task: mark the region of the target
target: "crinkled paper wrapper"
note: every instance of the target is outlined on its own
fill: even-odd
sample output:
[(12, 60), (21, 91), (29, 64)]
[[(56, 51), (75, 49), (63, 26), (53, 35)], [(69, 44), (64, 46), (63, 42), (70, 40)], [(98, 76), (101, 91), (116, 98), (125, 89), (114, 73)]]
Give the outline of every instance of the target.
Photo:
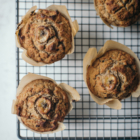
[[(114, 41), (109, 41), (111, 40), (107, 41), (104, 45), (99, 51), (98, 54), (96, 48), (92, 47), (94, 48), (89, 48), (89, 49), (84, 58), (83, 63), (83, 74), (84, 80), (87, 86), (86, 78), (87, 70), (88, 66), (92, 64), (96, 59), (100, 57), (106, 52), (110, 50), (115, 49), (121, 50), (126, 52), (135, 58), (137, 67), (138, 68), (139, 78), (139, 84), (137, 90), (135, 92), (131, 93), (132, 97), (139, 97), (140, 95), (140, 62), (138, 58), (134, 52), (130, 49), (124, 45)], [(121, 109), (122, 105), (120, 101), (117, 99), (107, 99), (99, 98), (92, 93), (91, 93), (89, 89), (88, 89), (90, 94), (92, 98), (96, 103), (100, 105), (104, 105), (104, 104), (113, 109), (117, 109), (117, 110)]]
[[(37, 7), (38, 6), (33, 6), (26, 14), (26, 15), (22, 17), (22, 21), (19, 23), (15, 34), (16, 46), (21, 49), (23, 50), (22, 57), (23, 60), (30, 64), (34, 66), (40, 66), (49, 65), (51, 64), (46, 64), (42, 62), (37, 62), (32, 59), (29, 56), (28, 58), (27, 51), (27, 50), (22, 47), (20, 43), (18, 33), (19, 35), (19, 30), (24, 26), (30, 17), (31, 13), (36, 11)], [(67, 10), (66, 6), (62, 5), (52, 5), (50, 6), (45, 9), (50, 10), (56, 11), (57, 10), (64, 16), (68, 19), (72, 30), (72, 47), (67, 54), (72, 54), (74, 51), (75, 46), (74, 45), (74, 37), (78, 31), (79, 30), (79, 26), (77, 20), (76, 20), (72, 22), (71, 18)]]
[[(37, 79), (44, 79), (51, 80), (53, 82), (67, 93), (69, 99), (70, 105), (70, 107), (67, 114), (71, 111), (73, 107), (72, 105), (72, 101), (78, 101), (80, 100), (80, 96), (78, 92), (76, 91), (77, 90), (64, 83), (57, 84), (55, 81), (50, 78), (43, 76), (30, 73), (28, 74), (21, 79), (23, 80), (21, 80), (17, 89), (16, 97), (20, 94), (25, 86), (32, 81), (36, 80)], [(40, 132), (33, 130), (25, 125), (24, 124), (19, 116), (17, 116), (20, 122), (28, 129), (34, 132), (41, 134), (45, 134), (56, 133), (56, 132), (64, 130), (65, 128), (64, 124), (62, 122), (58, 122), (58, 128), (56, 130), (52, 131), (44, 132)], [(15, 100), (13, 100), (12, 108), (11, 112), (13, 113), (11, 114), (16, 114), (15, 106), (17, 101), (17, 99)]]

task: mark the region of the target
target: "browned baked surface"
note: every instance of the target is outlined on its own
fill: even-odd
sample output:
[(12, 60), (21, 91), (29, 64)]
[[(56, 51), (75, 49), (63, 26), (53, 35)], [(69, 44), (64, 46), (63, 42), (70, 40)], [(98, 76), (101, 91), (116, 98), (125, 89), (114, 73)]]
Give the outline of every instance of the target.
[(94, 0), (95, 4), (95, 8), (97, 12), (98, 15), (109, 25), (111, 25), (125, 27), (129, 26), (135, 23), (140, 17), (140, 0)]
[(25, 26), (20, 29), (19, 34), (19, 39), (21, 46), (27, 50), (27, 55), (31, 58), (37, 62), (42, 62), (47, 64), (52, 63), (56, 61), (61, 60), (68, 52), (72, 47), (72, 33), (70, 24), (68, 20), (58, 11), (54, 11), (42, 10), (40, 9), (37, 13), (33, 13), (25, 25)]
[(112, 98), (121, 100), (122, 99), (128, 97), (131, 93), (137, 89), (138, 83), (139, 82), (138, 75), (138, 71), (136, 65), (135, 59), (130, 55), (127, 53), (120, 50), (109, 50), (111, 51), (106, 52), (103, 56), (99, 58), (90, 65), (87, 70), (87, 83), (88, 87), (92, 93), (100, 98)]
[(47, 80), (35, 80), (33, 81), (24, 87), (23, 91), (17, 96), (18, 101), (16, 105), (16, 114), (21, 117), (21, 119), (25, 125), (34, 130), (42, 132), (50, 131), (55, 130), (58, 126), (58, 121), (62, 122), (64, 119), (64, 118), (68, 112), (69, 108), (69, 100), (66, 93), (59, 87), (51, 81)]

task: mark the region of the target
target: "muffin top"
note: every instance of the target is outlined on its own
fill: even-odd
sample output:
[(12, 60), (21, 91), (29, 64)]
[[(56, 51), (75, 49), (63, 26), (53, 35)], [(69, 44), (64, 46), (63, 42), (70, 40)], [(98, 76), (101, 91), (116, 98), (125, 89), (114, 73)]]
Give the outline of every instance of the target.
[(97, 59), (89, 66), (88, 65), (86, 80), (87, 78), (87, 83), (88, 87), (92, 93), (93, 94), (98, 97), (100, 98), (109, 99), (109, 98), (118, 99), (120, 100), (127, 97), (131, 95), (132, 92), (136, 90), (139, 82), (138, 73), (138, 71), (135, 60), (132, 56), (125, 52), (120, 50), (111, 50), (107, 52), (104, 55)]
[(140, 1), (138, 0), (94, 0), (95, 6), (95, 8), (98, 14), (106, 24), (110, 26), (111, 25), (125, 27), (129, 26), (133, 24), (137, 21), (140, 16)]
[(64, 119), (69, 110), (70, 105), (68, 97), (66, 93), (59, 87), (51, 81), (49, 80), (45, 80), (39, 79), (31, 82), (27, 85), (26, 85), (22, 91), (17, 97), (16, 110), (16, 114), (21, 117), (22, 122), (27, 126), (32, 129), (36, 131), (43, 132), (56, 130), (58, 126), (58, 122), (62, 122)]
[(72, 30), (69, 21), (58, 11), (43, 10), (39, 9), (37, 13), (33, 12), (28, 20), (24, 26), (20, 29), (18, 34), (20, 43), (23, 48), (27, 50), (27, 53), (28, 57), (29, 57), (37, 62), (42, 62), (48, 64), (49, 64), (62, 59), (68, 52), (72, 47)]

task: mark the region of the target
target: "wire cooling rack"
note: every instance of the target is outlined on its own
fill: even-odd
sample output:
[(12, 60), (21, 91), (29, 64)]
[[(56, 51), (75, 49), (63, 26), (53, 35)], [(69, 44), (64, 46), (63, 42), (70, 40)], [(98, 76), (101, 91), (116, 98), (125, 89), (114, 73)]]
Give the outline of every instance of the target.
[(65, 119), (64, 122), (66, 129), (61, 132), (57, 132), (56, 134), (42, 135), (34, 133), (26, 129), (17, 119), (17, 134), (20, 139), (27, 140), (37, 140), (35, 139), (44, 140), (61, 140), (78, 140), (82, 139), (87, 140), (104, 140), (108, 139), (113, 140), (123, 139), (126, 140), (131, 139), (131, 140), (135, 139), (140, 140), (140, 98), (129, 98), (122, 101), (122, 109), (118, 111), (111, 109), (106, 106), (101, 106), (96, 104), (91, 98), (89, 94), (86, 86), (83, 80), (83, 72), (82, 67), (83, 59), (87, 51), (91, 47), (96, 47), (98, 51), (104, 44), (108, 40), (113, 40), (117, 41), (126, 45), (134, 51), (140, 59), (140, 22), (137, 23), (130, 27), (126, 28), (119, 28), (115, 27), (113, 30), (106, 26), (96, 14), (93, 4), (93, 0), (38, 0), (16, 0), (16, 15), (17, 19), (16, 23), (18, 24), (22, 17), (32, 6), (37, 5), (38, 8), (45, 8), (51, 4), (66, 5), (72, 19), (72, 20), (77, 19), (79, 24), (79, 31), (76, 35), (75, 40), (75, 51), (73, 54), (65, 56), (64, 59), (53, 64), (48, 66), (36, 67), (30, 65), (23, 61), (21, 57), (22, 50), (17, 49), (17, 85), (23, 76), (24, 76), (29, 72), (39, 74), (50, 77), (58, 82), (58, 83), (63, 82), (68, 84), (73, 87), (79, 92), (81, 96), (81, 100), (79, 102), (73, 103), (74, 108)]

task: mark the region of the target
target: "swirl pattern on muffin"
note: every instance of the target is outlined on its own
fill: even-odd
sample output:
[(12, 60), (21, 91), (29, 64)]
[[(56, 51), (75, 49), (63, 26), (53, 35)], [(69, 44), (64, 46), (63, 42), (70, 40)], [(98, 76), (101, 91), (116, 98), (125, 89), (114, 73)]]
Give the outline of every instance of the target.
[(62, 122), (67, 114), (69, 110), (70, 105), (68, 97), (66, 93), (59, 87), (51, 81), (49, 80), (45, 80), (39, 79), (31, 82), (27, 85), (24, 88), (22, 92), (18, 95), (17, 100), (18, 98), (16, 105), (16, 114), (21, 117), (22, 122), (28, 127), (36, 131), (43, 132), (56, 130), (58, 126), (58, 122)]
[(55, 11), (45, 10), (40, 9), (37, 13), (33, 12), (28, 20), (24, 26), (20, 29), (18, 34), (20, 43), (23, 48), (27, 50), (27, 56), (36, 61), (37, 62), (42, 62), (46, 64), (50, 64), (62, 59), (69, 51), (72, 47), (72, 30), (69, 22), (59, 11)]
[(138, 0), (94, 0), (95, 8), (97, 12), (97, 13), (102, 19), (106, 24), (110, 26), (111, 25), (125, 27), (129, 26), (135, 23), (140, 17), (140, 1)]
[(88, 87), (93, 94), (100, 98), (109, 99), (109, 98), (118, 99), (120, 100), (127, 97), (131, 95), (131, 93), (137, 89), (139, 81), (138, 75), (138, 71), (135, 60), (132, 56), (125, 52), (120, 50), (111, 50), (107, 52), (102, 56), (95, 61), (88, 67), (87, 72), (87, 83)]

